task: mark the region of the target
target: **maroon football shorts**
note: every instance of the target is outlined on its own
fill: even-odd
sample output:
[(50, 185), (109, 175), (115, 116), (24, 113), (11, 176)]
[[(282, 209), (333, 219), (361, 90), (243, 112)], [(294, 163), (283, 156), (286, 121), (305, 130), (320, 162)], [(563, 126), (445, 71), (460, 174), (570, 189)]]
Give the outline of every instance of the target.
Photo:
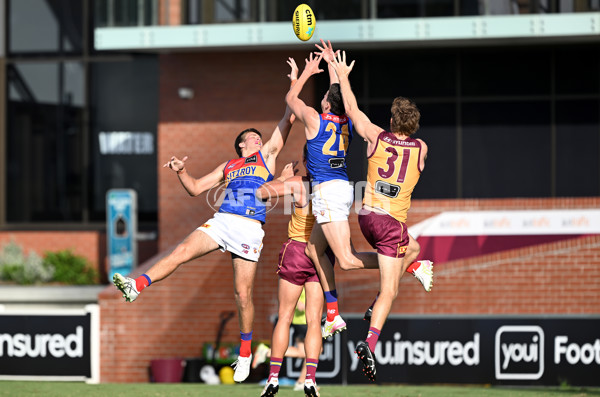
[(376, 249), (378, 254), (394, 258), (404, 258), (409, 242), (409, 238), (407, 228), (405, 224), (386, 214), (381, 214), (361, 209), (358, 215), (358, 219), (361, 230), (364, 236), (371, 246)]
[[(315, 268), (311, 260), (305, 254), (306, 243), (290, 239), (284, 243), (279, 255), (278, 273), (281, 278), (295, 285), (303, 285), (307, 282), (320, 282)], [(328, 247), (326, 252), (332, 264), (336, 261), (331, 250)]]

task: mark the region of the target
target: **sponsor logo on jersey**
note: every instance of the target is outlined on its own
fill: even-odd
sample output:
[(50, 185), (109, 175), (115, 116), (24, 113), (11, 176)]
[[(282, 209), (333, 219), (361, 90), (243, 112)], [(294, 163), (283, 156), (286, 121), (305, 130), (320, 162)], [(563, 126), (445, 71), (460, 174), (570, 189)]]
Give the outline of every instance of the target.
[(347, 123), (348, 120), (346, 116), (339, 116), (331, 114), (324, 114), (323, 117), (324, 120), (332, 121), (336, 123)]
[(248, 167), (243, 167), (239, 169), (230, 171), (227, 175), (227, 182), (239, 177), (254, 175), (256, 171), (257, 167), (258, 166), (246, 166)]
[(328, 161), (330, 165), (330, 168), (334, 169), (341, 168), (345, 167), (345, 159), (343, 158), (330, 158)]
[(257, 161), (257, 156), (256, 154), (250, 157), (246, 158), (244, 164), (252, 163), (256, 163)]

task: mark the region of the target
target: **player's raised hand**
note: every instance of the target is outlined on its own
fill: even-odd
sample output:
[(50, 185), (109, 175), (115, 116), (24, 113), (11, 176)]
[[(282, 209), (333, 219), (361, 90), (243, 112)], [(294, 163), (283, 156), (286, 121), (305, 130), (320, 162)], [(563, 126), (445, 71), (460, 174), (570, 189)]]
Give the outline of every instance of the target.
[(316, 55), (311, 52), (308, 59), (305, 59), (306, 64), (302, 74), (307, 74), (308, 72), (309, 76), (323, 72), (323, 71), (324, 70), (319, 68), (319, 64), (323, 56), (324, 55), (320, 54)]
[(170, 168), (175, 171), (177, 172), (182, 171), (185, 167), (185, 161), (187, 161), (188, 157), (188, 156), (183, 157), (182, 159), (178, 159), (177, 157), (173, 156), (168, 162), (163, 165), (163, 168), (166, 167)]
[(346, 60), (346, 55), (345, 51), (341, 51), (343, 52), (337, 54), (333, 59), (333, 60), (329, 62), (334, 69), (338, 77), (348, 76), (353, 68), (355, 63), (354, 59), (348, 67)]
[(296, 174), (298, 173), (298, 169), (296, 167), (298, 163), (298, 161), (293, 161), (295, 162), (289, 163), (283, 168), (283, 169), (280, 176), (283, 181), (292, 177)]
[(339, 53), (339, 50), (335, 52), (333, 50), (331, 42), (328, 39), (327, 43), (322, 39), (320, 39), (323, 46), (319, 46), (319, 44), (315, 44), (315, 45), (320, 51), (322, 55), (322, 58), (328, 63), (332, 61), (335, 56)]
[(290, 74), (286, 75), (290, 78), (291, 81), (296, 80), (297, 80), (298, 76), (298, 67), (294, 59), (295, 58), (289, 57), (287, 61), (288, 65), (291, 67), (291, 71)]

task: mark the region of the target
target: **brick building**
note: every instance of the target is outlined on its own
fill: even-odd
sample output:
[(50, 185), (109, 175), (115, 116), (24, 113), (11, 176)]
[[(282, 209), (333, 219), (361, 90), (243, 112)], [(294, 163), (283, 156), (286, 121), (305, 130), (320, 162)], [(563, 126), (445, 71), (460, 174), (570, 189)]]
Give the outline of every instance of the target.
[[(22, 13), (45, 21), (46, 13), (23, 9), (18, 0), (5, 1), (7, 35), (4, 39), (1, 141), (7, 152), (0, 164), (0, 178), (6, 188), (0, 195), (0, 243), (12, 240), (41, 254), (48, 249), (71, 248), (90, 259), (106, 276), (105, 191), (112, 187), (135, 187), (140, 197), (140, 230), (154, 232), (158, 238), (140, 243), (140, 265), (133, 274), (140, 274), (214, 213), (209, 196), (189, 197), (172, 172), (161, 167), (171, 155), (188, 156), (187, 170), (198, 177), (234, 156), (233, 140), (241, 130), (253, 126), (268, 136), (284, 111), (284, 95), (289, 87), (287, 57), (294, 57), (299, 66), (314, 46), (281, 33), (291, 33), (287, 8), (274, 2), (241, 2), (249, 5), (241, 14), (229, 15), (216, 2), (178, 1), (148, 1), (146, 12), (104, 12), (104, 1), (39, 2), (60, 27), (75, 18), (74, 29), (57, 29), (57, 43), (31, 45), (16, 21)], [(492, 8), (461, 8), (458, 0), (447, 10), (387, 8), (375, 1), (376, 16), (364, 7), (347, 7), (342, 19), (329, 8), (317, 13), (318, 31), (358, 62), (351, 78), (360, 106), (381, 126), (387, 122), (392, 97), (408, 95), (421, 107), (423, 118), (419, 136), (429, 144), (430, 159), (414, 195), (408, 221), (409, 227), (445, 211), (600, 209), (600, 60), (594, 23), (599, 18), (597, 9), (554, 9), (545, 15), (539, 1), (521, 2), (516, 14)], [(600, 314), (600, 234), (575, 236), (435, 264), (435, 288), (428, 294), (410, 277), (405, 277), (392, 313), (420, 315), (457, 314)], [(230, 256), (217, 252), (182, 266), (173, 276), (150, 288), (133, 304), (125, 304), (111, 285), (99, 295), (100, 321), (101, 382), (146, 382), (150, 359), (200, 356), (202, 345), (215, 339), (222, 311), (235, 310)], [(280, 204), (267, 215), (265, 242), (255, 285), (255, 340), (269, 340), (276, 306), (276, 263), (289, 220)], [(377, 272), (337, 272), (341, 312), (361, 314), (378, 288)], [(150, 132), (154, 138), (152, 155), (108, 155), (99, 149), (98, 135), (123, 131)], [(301, 128), (296, 124), (276, 166), (279, 171), (290, 160), (299, 159), (304, 140)], [(350, 175), (355, 182), (363, 179), (365, 170), (364, 147), (357, 139), (351, 148)], [(324, 74), (310, 80), (301, 95), (306, 102), (317, 106), (328, 81)], [(573, 32), (553, 31), (552, 18), (566, 13)], [(357, 250), (368, 250), (353, 214), (350, 223)], [(225, 329), (223, 341), (236, 342), (240, 336), (234, 320)], [(384, 29), (389, 26), (406, 28), (417, 36), (401, 37)], [(456, 23), (470, 33), (454, 36), (446, 23)], [(58, 88), (49, 92), (36, 76), (55, 82)], [(524, 23), (526, 33), (514, 33), (514, 23)], [(190, 99), (179, 94), (182, 87), (193, 94)], [(426, 25), (414, 22), (428, 17)]]

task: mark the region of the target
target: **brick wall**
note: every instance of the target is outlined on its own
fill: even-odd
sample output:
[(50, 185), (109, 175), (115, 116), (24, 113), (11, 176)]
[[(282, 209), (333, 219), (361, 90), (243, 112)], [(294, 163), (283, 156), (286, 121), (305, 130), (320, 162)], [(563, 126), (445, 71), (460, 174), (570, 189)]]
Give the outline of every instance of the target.
[[(208, 53), (163, 55), (161, 59), (160, 119), (158, 143), (159, 193), (159, 249), (164, 254), (213, 214), (205, 194), (194, 198), (187, 195), (173, 172), (161, 166), (172, 156), (188, 156), (187, 169), (194, 177), (203, 175), (234, 156), (233, 141), (238, 132), (248, 127), (258, 128), (268, 137), (284, 111), (283, 98), (288, 86), (286, 58), (292, 54), (300, 64), (305, 54), (272, 53)], [(519, 249), (459, 261), (436, 264), (434, 290), (427, 294), (412, 276), (402, 278), (399, 297), (392, 308), (394, 313), (434, 314), (529, 313), (600, 313), (597, 297), (600, 293), (600, 236), (588, 236), (566, 241)], [(183, 265), (170, 277), (148, 288), (136, 302), (126, 305), (114, 287), (109, 287), (100, 294), (101, 320), (101, 382), (147, 382), (150, 360), (155, 358), (198, 357), (204, 342), (216, 340), (220, 312), (235, 310), (230, 255), (218, 251)], [(286, 238), (288, 217), (279, 206), (269, 213), (265, 228), (266, 236), (255, 282), (254, 300), (255, 306), (254, 340), (270, 339), (272, 326), (268, 318), (276, 312), (277, 260), (280, 248)], [(409, 226), (446, 210), (476, 210), (582, 208), (600, 208), (600, 198), (574, 199), (429, 200), (415, 201), (410, 213)], [(340, 272), (336, 272), (341, 313), (363, 313), (378, 289), (378, 273), (374, 271)], [(302, 130), (296, 125), (277, 165), (279, 171), (288, 160), (299, 159), (304, 139)], [(354, 216), (350, 220), (352, 236), (358, 251), (368, 249)], [(237, 320), (231, 320), (223, 332), (223, 341), (239, 341)], [(191, 101), (177, 98), (177, 88), (183, 86), (193, 88), (196, 96)], [(309, 84), (303, 96), (309, 103), (318, 89)], [(157, 258), (136, 269), (135, 275), (143, 273)]]

